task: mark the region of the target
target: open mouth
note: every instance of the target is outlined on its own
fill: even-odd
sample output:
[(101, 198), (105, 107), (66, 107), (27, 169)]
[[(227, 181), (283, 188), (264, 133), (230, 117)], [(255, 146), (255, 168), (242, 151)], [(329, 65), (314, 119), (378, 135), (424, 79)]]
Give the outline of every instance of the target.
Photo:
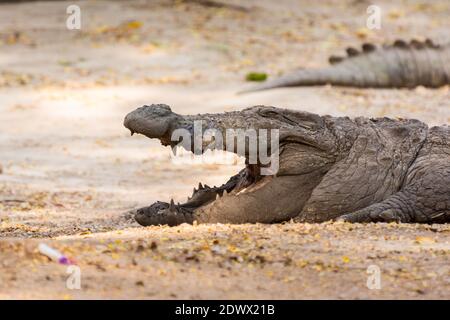
[(236, 175), (231, 177), (228, 181), (220, 186), (215, 186), (211, 187), (205, 184), (199, 183), (198, 186), (193, 188), (193, 192), (187, 199), (186, 203), (177, 203), (176, 205), (172, 199), (169, 203), (159, 201), (147, 207), (136, 210), (135, 214), (135, 218), (138, 223), (145, 226), (151, 225), (166, 224), (170, 226), (174, 226), (183, 223), (193, 223), (195, 219), (194, 213), (199, 209), (203, 207), (211, 207), (217, 204), (223, 204), (232, 198), (237, 199), (246, 193), (250, 193), (260, 185), (263, 185), (265, 180), (270, 178), (267, 176), (260, 176), (258, 165), (245, 165), (247, 166)]
[[(158, 201), (147, 207), (135, 210), (135, 220), (143, 226), (165, 224), (172, 226), (184, 223), (192, 223), (200, 217), (199, 211), (203, 211), (217, 207), (232, 207), (242, 200), (246, 199), (248, 195), (266, 184), (272, 177), (261, 173), (261, 169), (268, 166), (260, 164), (251, 164), (246, 153), (246, 167), (220, 186), (210, 186), (200, 183), (187, 198), (187, 202), (175, 204), (173, 200), (166, 202)], [(164, 105), (144, 106), (126, 116), (124, 124), (131, 132), (131, 134), (138, 133), (145, 135), (150, 138), (158, 138), (162, 145), (175, 147), (177, 141), (172, 140), (172, 135), (175, 130), (186, 129), (190, 135), (194, 130), (190, 122), (171, 111), (169, 107)], [(214, 144), (210, 140), (201, 144), (201, 153), (208, 149), (224, 149)], [(191, 152), (198, 154), (193, 142), (195, 138), (189, 137), (190, 146), (184, 148)], [(238, 153), (236, 148), (232, 148), (231, 152)]]
[[(145, 226), (166, 224), (172, 226), (196, 221), (200, 223), (269, 223), (285, 221), (295, 216), (300, 212), (313, 190), (327, 169), (328, 160), (316, 145), (311, 133), (320, 121), (315, 115), (298, 113), (290, 117), (279, 113), (272, 107), (257, 106), (238, 112), (228, 112), (220, 114), (182, 115), (173, 113), (168, 105), (152, 105), (139, 108), (127, 115), (123, 124), (133, 133), (139, 133), (153, 139), (159, 139), (162, 145), (176, 147), (181, 147), (198, 155), (208, 150), (225, 150), (245, 157), (247, 166), (222, 185), (211, 187), (201, 183), (195, 188), (185, 203), (163, 202), (159, 201), (147, 207), (135, 210), (135, 218), (138, 223)], [(244, 137), (237, 135), (228, 135), (230, 128), (243, 128), (239, 133), (245, 132)], [(205, 133), (212, 130), (220, 134), (212, 138)], [(202, 136), (201, 142), (197, 141), (196, 130)], [(302, 190), (296, 196), (292, 197), (293, 190)], [(195, 125), (200, 121), (200, 129)], [(252, 141), (249, 137), (255, 137)]]

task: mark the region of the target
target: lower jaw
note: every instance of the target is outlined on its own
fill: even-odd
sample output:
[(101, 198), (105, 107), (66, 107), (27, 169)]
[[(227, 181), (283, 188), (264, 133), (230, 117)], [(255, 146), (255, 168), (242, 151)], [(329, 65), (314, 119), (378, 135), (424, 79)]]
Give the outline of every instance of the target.
[[(237, 199), (249, 192), (263, 186), (269, 177), (256, 177), (254, 174), (254, 168), (250, 169), (247, 167), (236, 175), (232, 177), (220, 187), (210, 187), (206, 185), (199, 184), (198, 189), (194, 188), (194, 192), (191, 199), (189, 197), (187, 202), (180, 204), (175, 204), (172, 199), (169, 203), (159, 201), (148, 207), (142, 208), (135, 211), (135, 220), (143, 226), (165, 224), (172, 226), (184, 223), (192, 224), (195, 220), (200, 223), (209, 222), (227, 222), (226, 214), (220, 214), (231, 210), (238, 203)], [(234, 209), (238, 211), (239, 207)]]

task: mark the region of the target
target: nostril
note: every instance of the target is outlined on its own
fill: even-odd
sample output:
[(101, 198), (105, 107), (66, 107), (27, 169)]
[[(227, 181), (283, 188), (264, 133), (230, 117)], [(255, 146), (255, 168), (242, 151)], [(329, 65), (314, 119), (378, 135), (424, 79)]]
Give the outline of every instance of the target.
[(130, 127), (133, 120), (132, 114), (131, 113), (127, 115), (126, 115), (124, 119), (124, 122), (123, 123), (125, 127), (131, 130), (131, 128)]

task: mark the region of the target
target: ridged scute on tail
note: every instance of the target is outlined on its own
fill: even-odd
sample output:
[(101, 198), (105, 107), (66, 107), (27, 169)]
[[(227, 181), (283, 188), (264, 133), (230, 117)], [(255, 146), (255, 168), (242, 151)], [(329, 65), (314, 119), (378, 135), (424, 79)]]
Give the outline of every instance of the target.
[(400, 39), (389, 45), (380, 46), (370, 43), (365, 43), (358, 49), (351, 47), (347, 48), (345, 56), (332, 55), (329, 59), (330, 66), (325, 68), (300, 70), (266, 82), (243, 92), (257, 91), (282, 87), (323, 85), (327, 84), (344, 86), (386, 88), (413, 88), (420, 85), (427, 87), (439, 87), (450, 83), (450, 44), (444, 45), (435, 44), (432, 40), (428, 39), (423, 41), (415, 40), (408, 42)]
[(346, 50), (346, 56), (342, 56), (332, 55), (329, 58), (329, 64), (336, 64), (345, 61), (354, 57), (362, 55), (371, 53), (377, 50), (403, 49), (406, 50), (419, 50), (427, 48), (435, 50), (445, 50), (447, 47), (434, 43), (430, 38), (423, 41), (414, 39), (409, 42), (400, 39), (395, 41), (391, 44), (382, 46), (379, 49), (376, 44), (368, 43), (363, 43), (360, 50), (349, 46)]

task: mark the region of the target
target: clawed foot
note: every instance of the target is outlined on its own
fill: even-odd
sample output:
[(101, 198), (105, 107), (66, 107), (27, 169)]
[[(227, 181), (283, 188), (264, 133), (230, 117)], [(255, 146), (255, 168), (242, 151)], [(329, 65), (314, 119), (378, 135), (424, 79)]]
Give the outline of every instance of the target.
[(395, 222), (400, 222), (402, 221), (401, 217), (398, 212), (392, 209), (380, 210), (375, 209), (370, 207), (356, 212), (343, 215), (337, 218), (336, 221), (348, 222), (353, 223), (358, 223), (381, 222), (388, 222), (386, 223)]
[(353, 214), (346, 214), (341, 216), (340, 216), (335, 219), (334, 221), (339, 222), (357, 222), (353, 220), (356, 220), (354, 216), (351, 215)]

